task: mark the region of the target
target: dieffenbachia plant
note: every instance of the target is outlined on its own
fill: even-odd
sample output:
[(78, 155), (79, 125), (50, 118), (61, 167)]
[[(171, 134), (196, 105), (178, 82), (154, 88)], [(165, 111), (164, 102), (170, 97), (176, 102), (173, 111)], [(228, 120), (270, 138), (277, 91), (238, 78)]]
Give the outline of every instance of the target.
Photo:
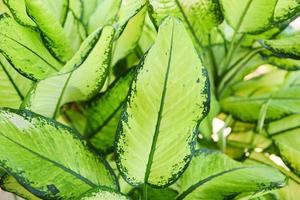
[[(0, 185), (1, 189), (29, 200), (48, 199), (111, 200), (141, 199), (146, 200), (200, 200), (247, 199), (298, 200), (300, 196), (300, 69), (300, 40), (297, 18), (300, 14), (300, 0), (43, 0), (0, 0)], [(216, 122), (223, 123), (218, 127)]]

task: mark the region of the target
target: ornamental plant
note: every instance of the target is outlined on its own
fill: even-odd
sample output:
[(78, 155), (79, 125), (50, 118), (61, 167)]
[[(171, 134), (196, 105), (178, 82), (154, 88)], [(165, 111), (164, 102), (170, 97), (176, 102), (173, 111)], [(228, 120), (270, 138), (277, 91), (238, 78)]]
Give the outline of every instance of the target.
[(300, 35), (295, 25), (300, 11), (300, 0), (46, 0), (1, 0), (0, 11), (0, 187), (4, 190), (29, 200), (47, 199), (114, 200), (132, 199), (155, 200), (247, 200), (298, 200), (300, 196), (300, 63)]

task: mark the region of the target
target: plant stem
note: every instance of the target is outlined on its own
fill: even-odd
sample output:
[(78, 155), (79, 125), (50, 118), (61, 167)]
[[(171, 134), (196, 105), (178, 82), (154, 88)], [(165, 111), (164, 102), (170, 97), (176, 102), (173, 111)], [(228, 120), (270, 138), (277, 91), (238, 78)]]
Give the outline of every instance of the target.
[(231, 81), (234, 76), (238, 73), (242, 65), (243, 67), (244, 63), (246, 63), (250, 61), (256, 54), (262, 50), (263, 50), (263, 48), (260, 48), (256, 49), (251, 53), (239, 62), (237, 63), (233, 66), (230, 69), (221, 80), (219, 85), (218, 90), (219, 97), (222, 97), (224, 92), (225, 86), (227, 83)]
[(146, 182), (143, 186), (143, 200), (147, 200), (147, 184)]

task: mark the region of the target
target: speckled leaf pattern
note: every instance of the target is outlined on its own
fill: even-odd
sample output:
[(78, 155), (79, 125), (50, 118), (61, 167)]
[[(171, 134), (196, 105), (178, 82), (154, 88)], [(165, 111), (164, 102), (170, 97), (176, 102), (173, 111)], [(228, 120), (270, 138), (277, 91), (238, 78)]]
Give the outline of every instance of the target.
[(203, 149), (201, 150), (197, 150), (189, 166), (177, 183), (180, 191), (176, 199), (178, 200), (182, 199), (189, 200), (205, 200), (212, 199), (216, 200), (233, 199), (239, 199), (239, 197), (250, 196), (259, 192), (265, 192), (285, 186), (286, 177), (277, 170), (265, 165), (255, 165), (243, 164), (233, 160), (220, 152)]
[(191, 33), (194, 38), (192, 38), (200, 41), (204, 39), (203, 37), (210, 32), (212, 28), (216, 27), (217, 25), (223, 21), (223, 16), (220, 7), (219, 2), (215, 0), (188, 0), (190, 1), (182, 0), (150, 0), (150, 12), (157, 26), (158, 26), (165, 17), (169, 15), (179, 17), (184, 23), (186, 27)]
[(300, 34), (295, 34), (295, 35), (278, 39), (270, 40), (265, 40), (261, 41), (261, 43), (264, 47), (268, 49), (274, 54), (281, 57), (285, 57), (297, 59), (300, 59), (300, 47), (299, 49), (300, 43)]
[(278, 23), (289, 19), (292, 19), (298, 15), (299, 15), (300, 9), (300, 1), (298, 0), (277, 0), (277, 3), (274, 12), (274, 21)]
[(29, 90), (31, 86), (31, 81), (27, 79), (18, 73), (2, 55), (0, 55), (0, 107), (20, 108), (18, 107), (21, 105), (22, 101)]
[(114, 145), (115, 135), (120, 117), (121, 113), (122, 107), (126, 99), (134, 74), (135, 70), (132, 69), (125, 74), (116, 80), (115, 80), (105, 92), (99, 95), (87, 102), (83, 102), (78, 105), (73, 109), (66, 112), (67, 117), (72, 124), (73, 125), (80, 130), (87, 140), (98, 150), (105, 154), (112, 151)]
[(85, 108), (85, 114), (87, 118), (86, 136), (89, 138), (91, 143), (98, 149), (104, 152), (112, 148), (114, 143), (115, 135), (117, 127), (121, 112), (121, 109), (126, 99), (133, 77), (135, 70), (130, 70), (126, 76), (122, 77), (115, 81), (105, 93), (88, 103)]
[(93, 189), (90, 191), (89, 191), (83, 195), (79, 198), (77, 199), (80, 200), (130, 200), (129, 198), (122, 194), (108, 188), (103, 187), (99, 187), (94, 189)]
[(206, 114), (208, 110), (208, 78), (187, 31), (186, 31), (183, 23), (179, 19), (168, 17), (160, 26), (156, 42), (142, 61), (136, 78), (133, 83), (124, 111), (122, 114), (116, 141), (117, 164), (122, 174), (126, 181), (133, 185), (140, 185), (144, 183), (161, 187), (166, 186), (174, 182), (181, 174), (189, 162), (194, 145), (193, 145), (199, 122)]
[(29, 17), (26, 11), (25, 0), (3, 0), (4, 4), (8, 7), (11, 13), (17, 22), (22, 25), (32, 27), (36, 27), (36, 25), (34, 21)]
[(291, 170), (299, 176), (300, 176), (300, 140), (299, 136), (300, 126), (299, 127), (300, 115), (298, 114), (294, 115), (289, 116), (274, 122), (270, 123), (267, 130), (270, 135), (271, 135), (280, 154), (285, 163), (289, 166)]
[(143, 9), (139, 11), (136, 15), (131, 18), (128, 22), (122, 33), (116, 42), (114, 46), (113, 56), (112, 61), (112, 66), (113, 66), (121, 59), (125, 57), (134, 50), (134, 49), (137, 45), (141, 35), (143, 28), (145, 17), (146, 11), (147, 11), (145, 6)]
[(72, 199), (93, 188), (99, 186), (106, 186), (117, 190), (115, 178), (111, 170), (102, 158), (89, 150), (84, 141), (80, 139), (80, 135), (69, 128), (47, 118), (35, 114), (28, 111), (4, 109), (0, 109), (0, 151), (2, 152), (0, 156), (0, 166), (4, 168), (8, 173), (12, 175), (27, 189), (39, 197), (45, 199)]
[(39, 200), (41, 199), (31, 193), (27, 190), (20, 184), (17, 181), (14, 177), (6, 173), (4, 175), (0, 176), (0, 185), (1, 189), (5, 190), (5, 191), (13, 193), (18, 195), (19, 196), (28, 200)]
[(230, 25), (238, 32), (247, 33), (258, 33), (263, 31), (267, 29), (272, 25), (273, 19), (273, 15), (277, 0), (229, 0), (231, 1), (225, 0), (220, 0), (225, 18)]
[(117, 24), (119, 28), (118, 32), (117, 30), (117, 35), (119, 35), (122, 31), (125, 26), (130, 19), (135, 15), (146, 5), (147, 1), (145, 0), (131, 0), (125, 1), (123, 0), (121, 3), (117, 18)]
[(49, 8), (47, 3), (44, 2), (48, 0), (25, 0), (27, 12), (31, 18), (37, 25), (39, 29), (42, 33), (43, 38), (46, 43), (48, 48), (57, 59), (64, 63), (70, 59), (73, 55), (73, 51), (70, 40), (64, 31), (59, 19), (58, 19), (53, 11)]
[[(114, 30), (112, 26), (107, 26), (102, 29), (100, 29), (95, 32), (82, 44), (80, 49), (68, 63), (64, 67), (62, 70), (70, 73), (62, 74), (48, 78), (37, 83), (28, 96), (24, 105), (28, 109), (48, 117), (55, 117), (59, 110), (60, 106), (67, 102), (88, 100), (89, 99), (99, 92), (103, 85), (107, 74), (110, 61), (110, 56), (112, 45)], [(73, 69), (73, 71), (68, 71)]]
[(2, 14), (0, 17), (0, 50), (1, 52), (13, 66), (17, 70), (29, 78), (36, 80), (44, 78), (52, 74), (57, 72), (63, 66), (52, 56), (44, 45), (39, 33), (35, 31), (30, 28), (22, 26), (13, 20), (14, 19), (6, 14)]

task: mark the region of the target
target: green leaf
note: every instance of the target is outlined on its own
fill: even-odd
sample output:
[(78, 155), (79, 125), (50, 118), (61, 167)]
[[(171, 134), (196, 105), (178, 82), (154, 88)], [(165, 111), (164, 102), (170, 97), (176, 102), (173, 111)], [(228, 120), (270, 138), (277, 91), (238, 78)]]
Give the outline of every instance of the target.
[(300, 185), (290, 179), (288, 183), (288, 186), (283, 188), (278, 191), (279, 195), (280, 198), (278, 199), (294, 200), (298, 200), (300, 193)]
[(2, 55), (0, 55), (0, 97), (1, 95), (0, 102), (0, 107), (2, 107), (19, 108), (24, 98), (24, 97), (29, 90), (31, 86), (31, 81), (25, 78), (18, 73)]
[(236, 32), (247, 33), (258, 33), (267, 30), (272, 25), (273, 15), (277, 0), (234, 0), (230, 1), (226, 0), (220, 0), (223, 10), (224, 15), (226, 20), (230, 25), (230, 26), (234, 28)]
[(160, 27), (156, 42), (142, 61), (136, 78), (133, 83), (125, 108), (122, 114), (116, 141), (117, 163), (119, 170), (126, 181), (133, 185), (149, 184), (159, 187), (163, 187), (172, 183), (178, 178), (188, 164), (190, 160), (199, 123), (205, 116), (208, 110), (208, 94), (209, 92), (207, 75), (190, 38), (182, 22), (177, 19), (169, 17), (165, 20)]
[(186, 27), (192, 35), (196, 43), (201, 46), (199, 43), (203, 43), (199, 39), (203, 40), (205, 35), (210, 34), (211, 29), (215, 27), (223, 21), (223, 16), (220, 7), (219, 2), (214, 0), (193, 0), (189, 1), (181, 0), (169, 0), (165, 1), (159, 0), (150, 0), (150, 14), (154, 21), (157, 27), (165, 17), (169, 15), (173, 16), (178, 17), (183, 21)]
[(24, 107), (37, 113), (50, 117), (56, 117), (59, 111), (60, 106), (66, 103), (74, 101), (80, 101), (87, 100), (91, 98), (100, 91), (104, 83), (108, 70), (110, 59), (114, 30), (112, 26), (107, 26), (102, 29), (100, 29), (95, 32), (88, 38), (85, 41), (81, 46), (79, 50), (74, 56), (66, 65), (62, 70), (64, 72), (69, 72), (67, 73), (57, 75), (38, 82), (27, 97), (24, 103)]
[(15, 22), (11, 17), (6, 14), (2, 14), (0, 17), (0, 51), (13, 66), (17, 70), (29, 78), (35, 80), (41, 79), (46, 77), (57, 72), (62, 66), (59, 62), (55, 60), (45, 47), (39, 34), (39, 33), (27, 27), (22, 26)]
[(274, 11), (274, 21), (278, 23), (283, 21), (292, 19), (298, 16), (300, 11), (300, 1), (298, 0), (278, 0)]
[(270, 40), (265, 40), (261, 41), (261, 44), (266, 48), (271, 51), (274, 55), (276, 55), (280, 57), (287, 57), (289, 58), (300, 59), (300, 47), (299, 49), (300, 41), (300, 34), (296, 34), (291, 36), (283, 38)]
[(80, 127), (80, 124), (85, 120), (84, 128), (82, 128), (85, 136), (96, 149), (106, 153), (112, 150), (114, 145), (115, 134), (116, 132), (121, 113), (121, 109), (126, 99), (130, 85), (133, 79), (134, 72), (135, 70), (131, 69), (126, 75), (122, 76), (112, 83), (108, 89), (103, 93), (94, 98), (87, 102), (82, 103), (77, 107), (73, 110), (80, 110), (76, 114), (72, 109), (71, 111), (67, 110), (67, 117), (75, 127)]
[(120, 35), (123, 29), (131, 18), (137, 14), (146, 4), (149, 1), (143, 0), (131, 0), (127, 1), (122, 1), (120, 7), (117, 17), (117, 22), (116, 20), (117, 25), (119, 28), (116, 35)]
[(0, 109), (0, 125), (1, 129), (0, 136), (0, 148), (1, 152), (0, 159), (0, 166), (17, 179), (20, 184), (37, 196), (44, 199), (72, 199), (93, 188), (99, 186), (105, 186), (117, 189), (115, 178), (107, 164), (101, 157), (90, 151), (78, 133), (54, 121), (27, 111), (4, 109)]
[[(150, 187), (147, 187), (147, 199), (150, 200), (174, 200), (176, 197), (178, 193), (176, 190), (170, 188), (158, 189)], [(137, 189), (142, 189), (140, 188), (136, 188), (132, 190), (131, 190), (129, 194), (128, 195), (133, 199), (138, 199), (141, 191)]]
[(270, 123), (267, 130), (270, 135), (271, 135), (280, 154), (285, 163), (290, 167), (293, 172), (299, 176), (300, 176), (300, 142), (299, 135), (300, 127), (299, 125), (300, 115), (291, 115), (280, 120)]
[(97, 7), (97, 2), (99, 1), (95, 0), (91, 0), (87, 1), (82, 1), (83, 5), (83, 13), (82, 20), (84, 24), (88, 24), (89, 19), (90, 17), (94, 12)]
[(38, 200), (41, 199), (31, 193), (27, 190), (20, 184), (17, 181), (14, 177), (8, 174), (3, 174), (5, 175), (0, 176), (0, 187), (5, 191), (16, 194), (19, 196), (28, 200)]
[(57, 19), (60, 23), (62, 25), (64, 24), (67, 16), (69, 4), (71, 4), (72, 0), (42, 0), (41, 2), (46, 6), (48, 10), (51, 10), (53, 14)]
[[(105, 93), (92, 101), (85, 108), (87, 119), (87, 129), (86, 134), (90, 141), (96, 148), (104, 151), (109, 148), (113, 147), (115, 135), (120, 117), (122, 107), (126, 99), (133, 77), (135, 70), (130, 70), (126, 76), (122, 77), (115, 81)], [(108, 143), (106, 146), (105, 142)]]
[(116, 200), (129, 200), (129, 198), (124, 195), (113, 190), (109, 188), (102, 187), (98, 187), (98, 188), (93, 189), (89, 191), (83, 195), (79, 198), (77, 199), (80, 200)]
[(113, 56), (112, 61), (112, 66), (113, 66), (121, 59), (125, 57), (130, 53), (131, 53), (138, 43), (142, 32), (145, 18), (146, 11), (147, 11), (145, 6), (143, 9), (139, 11), (136, 15), (131, 18), (128, 22), (122, 33), (116, 42), (114, 46)]
[(283, 117), (291, 114), (300, 113), (299, 99), (300, 99), (299, 93), (300, 89), (298, 82), (294, 80), (291, 84), (284, 87), (282, 86), (287, 82), (285, 78), (288, 72), (285, 71), (277, 71), (272, 72), (265, 75), (248, 81), (244, 81), (231, 87), (232, 93), (227, 97), (221, 100), (221, 104), (222, 110), (231, 114), (236, 118), (243, 121), (251, 122), (255, 122), (258, 120), (260, 111), (262, 107), (266, 102), (270, 101), (268, 106), (266, 110), (266, 116), (265, 120), (268, 121), (279, 119)]
[(115, 18), (119, 10), (120, 4), (121, 4), (121, 0), (108, 1), (106, 0), (104, 1), (99, 1), (96, 9), (93, 14), (90, 17), (88, 25), (88, 33), (91, 33), (97, 29), (104, 26), (104, 25), (111, 24), (115, 21)]
[(55, 14), (47, 5), (47, 0), (25, 0), (27, 12), (31, 18), (37, 25), (40, 30), (50, 52), (59, 60), (63, 63), (67, 61), (72, 57), (73, 53), (73, 48), (72, 50), (70, 39), (66, 35), (60, 23)]
[(19, 24), (30, 27), (36, 27), (36, 25), (34, 21), (27, 15), (26, 11), (25, 0), (3, 0), (3, 2), (9, 9), (14, 18)]
[(284, 70), (291, 71), (300, 70), (300, 60), (298, 60), (290, 58), (278, 58), (280, 57), (269, 55), (271, 56), (266, 56), (265, 59), (267, 62), (279, 68)]
[(212, 199), (216, 200), (231, 199), (237, 199), (241, 197), (248, 196), (261, 192), (265, 192), (285, 186), (286, 179), (285, 176), (275, 169), (264, 165), (249, 165), (240, 163), (231, 159), (224, 154), (216, 151), (207, 150), (203, 149), (196, 152), (190, 164), (178, 182), (180, 192), (176, 199), (178, 200), (183, 199), (192, 199), (202, 200)]

